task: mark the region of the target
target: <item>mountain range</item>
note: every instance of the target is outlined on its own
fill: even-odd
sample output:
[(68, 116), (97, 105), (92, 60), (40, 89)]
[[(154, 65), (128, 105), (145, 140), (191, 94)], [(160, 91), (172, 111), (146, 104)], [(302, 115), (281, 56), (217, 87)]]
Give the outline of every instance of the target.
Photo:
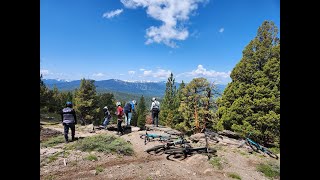
[[(152, 96), (163, 97), (165, 92), (166, 87), (166, 83), (165, 81), (155, 82), (133, 81), (124, 81), (116, 79), (108, 79), (110, 80), (105, 80), (95, 81), (94, 83), (96, 87), (97, 92), (118, 92), (132, 94), (148, 96)], [(71, 81), (51, 79), (43, 79), (43, 82), (51, 89), (53, 89), (55, 85), (57, 89), (61, 91), (72, 91), (80, 87), (80, 84), (81, 80), (75, 80)], [(227, 85), (217, 84), (217, 88), (221, 95)], [(175, 83), (177, 87), (178, 88), (180, 84), (175, 82)]]

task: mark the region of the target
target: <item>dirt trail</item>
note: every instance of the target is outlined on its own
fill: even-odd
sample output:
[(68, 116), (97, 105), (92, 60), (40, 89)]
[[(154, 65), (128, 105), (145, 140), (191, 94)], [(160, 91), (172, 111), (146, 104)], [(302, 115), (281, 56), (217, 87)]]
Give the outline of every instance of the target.
[[(106, 155), (102, 153), (92, 152), (98, 157), (98, 161), (90, 161), (82, 159), (90, 153), (78, 151), (72, 151), (65, 158), (61, 157), (57, 157), (55, 161), (41, 165), (40, 174), (41, 179), (92, 179), (200, 179), (208, 180), (215, 179), (233, 179), (228, 177), (228, 173), (235, 173), (239, 174), (241, 178), (250, 180), (257, 179), (261, 180), (266, 179), (260, 172), (257, 172), (255, 168), (258, 163), (266, 159), (266, 157), (261, 157), (243, 152), (241, 149), (234, 149), (224, 146), (219, 146), (217, 154), (222, 160), (222, 169), (215, 168), (210, 164), (205, 155), (194, 155), (181, 161), (171, 161), (166, 159), (166, 155), (153, 156), (143, 151), (149, 148), (162, 143), (156, 141), (150, 142), (144, 145), (144, 140), (140, 138), (140, 134), (145, 133), (142, 131), (135, 131), (120, 137), (132, 144), (135, 154), (132, 156)], [(63, 143), (53, 147), (40, 149), (40, 156), (43, 162), (51, 155), (57, 152), (61, 152), (65, 144)], [(75, 133), (77, 137), (84, 137), (104, 133), (111, 134), (115, 134), (115, 132), (104, 130), (97, 131), (93, 133), (79, 130)], [(50, 128), (62, 132), (64, 128), (60, 125), (46, 126), (44, 128)], [(100, 167), (104, 170), (96, 175), (96, 167)], [(159, 131), (149, 131), (152, 132), (163, 133)], [(64, 158), (68, 164), (64, 165)]]

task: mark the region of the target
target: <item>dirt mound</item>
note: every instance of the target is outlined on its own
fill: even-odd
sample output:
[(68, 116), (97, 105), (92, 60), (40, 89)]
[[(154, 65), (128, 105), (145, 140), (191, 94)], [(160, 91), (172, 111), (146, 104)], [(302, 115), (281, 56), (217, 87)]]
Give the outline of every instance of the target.
[(41, 128), (40, 135), (40, 141), (44, 141), (52, 137), (57, 136), (63, 134), (59, 131), (47, 128)]

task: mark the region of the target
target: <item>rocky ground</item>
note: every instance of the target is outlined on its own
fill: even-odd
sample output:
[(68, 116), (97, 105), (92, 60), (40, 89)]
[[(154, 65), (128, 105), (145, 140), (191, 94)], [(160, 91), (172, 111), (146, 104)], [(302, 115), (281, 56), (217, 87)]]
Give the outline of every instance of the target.
[[(148, 142), (145, 146), (144, 141), (139, 135), (145, 133), (145, 131), (138, 131), (133, 127), (131, 132), (119, 137), (131, 143), (134, 150), (134, 155), (130, 156), (126, 156), (115, 154), (105, 154), (97, 152), (86, 152), (64, 149), (66, 143), (61, 143), (53, 147), (47, 148), (40, 148), (40, 175), (41, 179), (131, 179), (202, 179), (232, 179), (229, 174), (237, 174), (241, 179), (254, 180), (258, 180), (269, 179), (255, 169), (260, 162), (267, 162), (280, 163), (280, 161), (261, 154), (251, 153), (246, 147), (238, 149), (239, 141), (231, 138), (223, 137), (218, 143), (211, 140), (209, 145), (217, 149), (217, 156), (220, 166), (214, 166), (209, 163), (207, 156), (198, 154), (189, 157), (181, 161), (177, 160), (168, 160), (164, 154), (157, 156), (149, 154), (143, 151), (153, 146), (161, 143), (157, 141)], [(115, 131), (101, 130), (93, 130), (93, 126), (76, 126), (76, 137), (83, 138), (99, 134), (115, 134)], [(64, 127), (60, 124), (48, 125), (42, 125), (42, 129), (40, 135), (41, 142), (51, 136), (61, 135)], [(99, 159), (95, 161), (90, 161), (85, 159), (89, 154), (93, 154)], [(164, 128), (153, 129), (150, 133), (164, 133)], [(204, 142), (201, 138), (198, 142), (191, 145), (195, 146), (202, 146)]]

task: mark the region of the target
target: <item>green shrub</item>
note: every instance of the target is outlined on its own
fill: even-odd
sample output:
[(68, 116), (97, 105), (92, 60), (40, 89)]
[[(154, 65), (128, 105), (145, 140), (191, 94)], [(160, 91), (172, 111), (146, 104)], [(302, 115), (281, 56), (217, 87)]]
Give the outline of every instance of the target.
[(219, 157), (212, 157), (209, 162), (212, 166), (213, 164), (213, 167), (217, 167), (218, 169), (222, 169), (223, 167), (222, 168), (221, 158)]
[(99, 166), (97, 166), (96, 169), (95, 175), (97, 175), (104, 170), (103, 167)]
[(271, 147), (273, 148), (269, 148), (270, 151), (276, 154), (279, 154), (280, 152), (280, 148), (276, 147)]
[(232, 178), (241, 180), (241, 177), (236, 173), (229, 173), (228, 176)]
[(98, 160), (97, 156), (96, 156), (92, 154), (88, 155), (85, 159), (91, 161), (97, 161)]
[(77, 142), (69, 146), (73, 149), (79, 150), (87, 152), (96, 151), (106, 153), (106, 154), (111, 153), (116, 153), (126, 155), (132, 155), (134, 151), (133, 150), (132, 145), (121, 138), (115, 137), (117, 136), (104, 134), (102, 135), (98, 135), (87, 137), (83, 139), (78, 140)]
[(54, 137), (48, 139), (48, 140), (41, 142), (40, 141), (40, 146), (41, 148), (46, 147), (52, 147), (58, 144), (66, 142), (65, 141), (64, 136), (60, 136), (62, 135)]
[(266, 164), (262, 163), (257, 166), (257, 170), (261, 172), (267, 177), (272, 178), (279, 177), (280, 175), (280, 166), (278, 165), (272, 164), (270, 163)]

